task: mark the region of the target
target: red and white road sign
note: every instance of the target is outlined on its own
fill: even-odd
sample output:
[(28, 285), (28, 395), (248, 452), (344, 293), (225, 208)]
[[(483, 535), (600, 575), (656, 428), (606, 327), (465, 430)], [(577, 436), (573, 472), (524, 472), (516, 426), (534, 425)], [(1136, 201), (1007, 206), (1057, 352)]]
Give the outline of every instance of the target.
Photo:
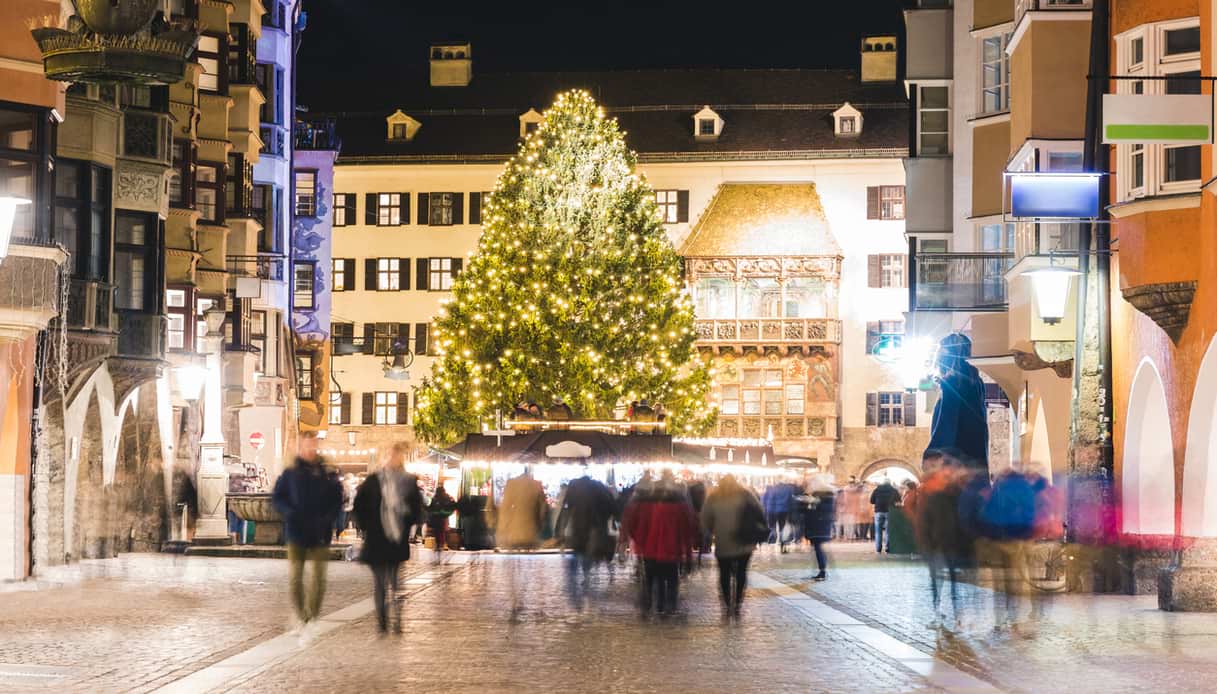
[(249, 436), (249, 443), (256, 451), (260, 451), (265, 446), (265, 436), (260, 432), (252, 432)]

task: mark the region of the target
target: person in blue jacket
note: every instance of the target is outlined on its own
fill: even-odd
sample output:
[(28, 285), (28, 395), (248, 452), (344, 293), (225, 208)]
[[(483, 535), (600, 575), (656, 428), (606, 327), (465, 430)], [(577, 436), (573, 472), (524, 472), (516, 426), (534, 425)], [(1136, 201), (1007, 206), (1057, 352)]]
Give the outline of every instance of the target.
[(795, 507), (795, 487), (788, 483), (776, 483), (767, 487), (762, 497), (762, 503), (771, 532), (771, 536), (775, 536), (780, 548), (780, 553), (786, 553), (788, 539), (785, 531), (791, 520), (791, 512)]
[[(292, 467), (285, 470), (277, 481), (272, 496), (272, 502), (283, 518), (290, 569), (289, 579), (292, 604), (301, 625), (301, 637), (311, 639), (313, 622), (318, 618), (326, 586), (326, 574), (333, 528), (342, 504), (342, 486), (336, 470), (327, 467), (317, 451), (317, 438), (314, 432), (301, 432), (298, 454)], [(312, 582), (306, 587), (304, 577), (305, 562), (313, 564)]]

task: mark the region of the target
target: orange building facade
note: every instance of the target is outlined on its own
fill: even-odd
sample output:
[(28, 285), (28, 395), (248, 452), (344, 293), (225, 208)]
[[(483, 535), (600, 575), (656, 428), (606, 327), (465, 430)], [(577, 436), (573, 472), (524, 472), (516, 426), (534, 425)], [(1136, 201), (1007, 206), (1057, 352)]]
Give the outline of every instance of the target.
[[(1122, 145), (1111, 148), (1112, 271), (1111, 310), (1115, 476), (1123, 537), (1130, 544), (1155, 551), (1143, 552), (1136, 574), (1139, 592), (1158, 592), (1162, 609), (1217, 610), (1217, 484), (1217, 281), (1217, 205), (1212, 146)], [(1112, 80), (1111, 93), (1211, 93), (1209, 81), (1177, 78), (1214, 75), (1213, 0), (1111, 0), (1111, 75), (1173, 78), (1164, 80)]]

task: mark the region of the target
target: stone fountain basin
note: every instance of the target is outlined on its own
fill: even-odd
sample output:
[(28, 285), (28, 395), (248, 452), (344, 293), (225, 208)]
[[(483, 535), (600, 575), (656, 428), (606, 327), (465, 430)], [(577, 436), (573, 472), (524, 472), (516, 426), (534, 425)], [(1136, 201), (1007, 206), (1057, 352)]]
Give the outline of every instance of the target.
[(273, 505), (270, 493), (231, 493), (227, 495), (228, 508), (240, 519), (255, 522), (253, 544), (262, 545), (279, 545), (283, 543), (283, 519)]

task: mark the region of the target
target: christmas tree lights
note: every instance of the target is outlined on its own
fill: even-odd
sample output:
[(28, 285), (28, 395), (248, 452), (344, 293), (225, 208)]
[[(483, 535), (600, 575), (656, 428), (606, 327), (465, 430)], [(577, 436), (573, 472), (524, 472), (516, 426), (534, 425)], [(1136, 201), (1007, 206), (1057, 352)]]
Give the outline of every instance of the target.
[(415, 431), (420, 438), (437, 444), (457, 440), (491, 420), (497, 409), (508, 414), (519, 402), (535, 402), (544, 407), (563, 400), (578, 418), (609, 419), (620, 404), (645, 398), (664, 406), (671, 432), (686, 435), (704, 434), (717, 414), (708, 402), (710, 369), (694, 350), (693, 306), (681, 278), (681, 263), (664, 230), (653, 190), (635, 171), (636, 161), (614, 119), (608, 118), (586, 91), (563, 92), (500, 175), (493, 193), (484, 200), (483, 231), (477, 250), (453, 285), (453, 298), (443, 307), (433, 326), (439, 357), (418, 393)]

